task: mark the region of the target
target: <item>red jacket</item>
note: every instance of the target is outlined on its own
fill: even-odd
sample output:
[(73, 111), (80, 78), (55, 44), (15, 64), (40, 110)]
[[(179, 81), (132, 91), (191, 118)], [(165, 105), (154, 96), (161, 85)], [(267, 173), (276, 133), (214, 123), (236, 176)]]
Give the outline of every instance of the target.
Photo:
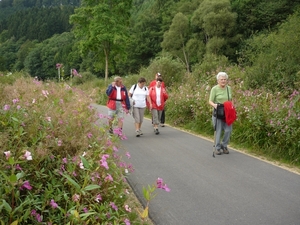
[(236, 115), (236, 111), (231, 101), (227, 101), (223, 103), (224, 105), (225, 117), (225, 121), (228, 126), (229, 126), (235, 121), (237, 117)]
[[(156, 80), (152, 80), (149, 85), (149, 89), (151, 87), (155, 87), (156, 85)], [(165, 84), (163, 81), (161, 84), (161, 87), (165, 88)]]
[(168, 95), (164, 87), (161, 86), (161, 90), (160, 97), (161, 105), (159, 106), (157, 106), (156, 99), (156, 86), (152, 87), (149, 87), (149, 96), (152, 104), (152, 108), (155, 109), (159, 110), (163, 110), (165, 105), (165, 101), (168, 99)]
[(121, 101), (124, 108), (128, 109), (129, 111), (130, 107), (130, 103), (127, 91), (125, 86), (122, 85), (121, 88), (121, 100), (116, 100), (117, 96), (117, 89), (111, 85), (109, 85), (106, 91), (106, 93), (109, 98), (107, 102), (107, 107), (110, 109), (115, 110), (116, 108), (116, 101)]

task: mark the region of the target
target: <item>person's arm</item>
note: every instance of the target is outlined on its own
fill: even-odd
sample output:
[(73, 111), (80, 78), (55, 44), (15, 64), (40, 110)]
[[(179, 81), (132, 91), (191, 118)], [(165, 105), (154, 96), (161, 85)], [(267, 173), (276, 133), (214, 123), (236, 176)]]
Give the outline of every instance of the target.
[[(149, 102), (149, 108), (152, 109), (152, 104), (150, 96), (150, 91), (148, 88), (146, 97), (148, 104)], [(153, 88), (152, 87), (152, 89), (153, 89)]]
[(215, 103), (213, 102), (215, 101), (213, 101), (215, 97), (215, 93), (214, 89), (211, 89), (209, 100), (209, 103), (212, 107), (216, 109), (217, 108), (217, 104)]
[(210, 100), (209, 99), (209, 104), (214, 108), (216, 109), (217, 108), (217, 104), (213, 102)]
[[(106, 91), (106, 95), (109, 96), (110, 96), (113, 90), (113, 87), (115, 87), (111, 84), (110, 84), (107, 89)], [(113, 83), (114, 83), (114, 82), (113, 81)]]
[(129, 95), (125, 86), (124, 89), (126, 97), (125, 102), (127, 111), (128, 110), (130, 109), (130, 104)]

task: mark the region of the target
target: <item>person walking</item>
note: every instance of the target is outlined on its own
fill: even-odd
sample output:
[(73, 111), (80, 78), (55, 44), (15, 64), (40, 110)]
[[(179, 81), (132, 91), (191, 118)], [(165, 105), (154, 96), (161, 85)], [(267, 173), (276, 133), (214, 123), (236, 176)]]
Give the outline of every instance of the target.
[(135, 122), (136, 137), (140, 137), (140, 135), (143, 135), (141, 128), (143, 122), (145, 110), (147, 105), (146, 104), (146, 99), (150, 104), (150, 111), (152, 107), (152, 105), (149, 96), (149, 91), (147, 87), (145, 86), (146, 84), (146, 78), (142, 77), (138, 79), (138, 83), (132, 86), (129, 91), (129, 96), (132, 98), (133, 102), (133, 111), (132, 111)]
[[(213, 87), (210, 92), (209, 103), (213, 108), (214, 112), (212, 118), (213, 125), (215, 128), (215, 153), (216, 155), (220, 155), (222, 154), (221, 150), (222, 150), (224, 154), (229, 154), (228, 147), (228, 145), (232, 131), (232, 124), (231, 122), (229, 126), (224, 119), (218, 119), (216, 116), (216, 111), (219, 104), (223, 104), (226, 102), (232, 101), (232, 92), (231, 88), (227, 84), (228, 80), (228, 76), (227, 73), (223, 72), (219, 72), (216, 77), (217, 79), (218, 84)], [(221, 143), (221, 137), (222, 131), (224, 131), (224, 135)], [(225, 116), (228, 117), (229, 115)]]
[(168, 98), (168, 95), (165, 88), (163, 87), (162, 86), (163, 81), (161, 77), (158, 77), (156, 80), (156, 85), (149, 88), (149, 91), (150, 101), (152, 105), (152, 109), (151, 109), (154, 132), (156, 135), (159, 134), (158, 126), (161, 120), (162, 113), (164, 109), (165, 103), (165, 102)]
[(106, 94), (108, 97), (107, 105), (108, 109), (109, 132), (109, 133), (113, 134), (113, 121), (115, 116), (117, 116), (118, 120), (118, 130), (114, 133), (122, 134), (123, 123), (124, 117), (124, 108), (129, 111), (130, 107), (130, 103), (128, 93), (126, 88), (122, 83), (122, 78), (118, 76), (116, 77), (115, 77), (113, 82), (109, 85), (106, 91)]
[[(162, 78), (162, 76), (159, 72), (155, 74), (155, 79), (150, 82), (149, 88), (151, 87), (155, 87), (156, 85), (156, 79), (158, 78)], [(163, 127), (165, 126), (165, 109), (163, 109), (162, 112), (161, 117), (159, 121), (160, 122), (160, 126)], [(163, 88), (165, 88), (165, 84), (163, 81), (161, 84), (162, 89)], [(153, 123), (153, 117), (152, 119), (152, 125)]]

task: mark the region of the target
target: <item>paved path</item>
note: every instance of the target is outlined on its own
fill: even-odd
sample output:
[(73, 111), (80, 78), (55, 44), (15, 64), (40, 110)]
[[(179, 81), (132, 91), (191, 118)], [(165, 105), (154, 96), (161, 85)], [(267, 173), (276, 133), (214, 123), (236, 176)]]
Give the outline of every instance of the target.
[[(229, 148), (231, 154), (212, 157), (212, 141), (169, 127), (160, 128), (161, 134), (155, 135), (151, 126), (151, 121), (146, 119), (142, 127), (144, 135), (138, 138), (134, 134), (133, 118), (128, 115), (125, 120), (123, 129), (128, 139), (121, 142), (125, 151), (129, 151), (131, 155), (130, 161), (136, 171), (129, 176), (129, 181), (139, 199), (143, 202), (142, 187), (154, 183), (157, 177), (162, 178), (172, 190), (168, 193), (159, 189), (157, 196), (150, 202), (150, 217), (156, 225), (300, 225), (300, 176), (296, 174)], [(96, 107), (106, 115), (106, 108), (102, 106)]]

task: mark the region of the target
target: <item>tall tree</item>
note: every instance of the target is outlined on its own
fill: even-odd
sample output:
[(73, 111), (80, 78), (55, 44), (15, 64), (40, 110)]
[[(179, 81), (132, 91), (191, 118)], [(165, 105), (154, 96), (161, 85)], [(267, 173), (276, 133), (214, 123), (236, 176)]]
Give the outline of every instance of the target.
[[(94, 52), (98, 56), (100, 61), (105, 60), (105, 81), (107, 80), (109, 71), (109, 63), (113, 62), (114, 58), (119, 58), (125, 55), (126, 40), (128, 39), (128, 29), (132, 0), (83, 0), (81, 7), (75, 10), (75, 14), (70, 17), (70, 22), (75, 25), (74, 31), (76, 36), (77, 37), (81, 38), (81, 49), (83, 53)], [(98, 63), (94, 65), (100, 67)]]
[(206, 42), (207, 49), (208, 53), (212, 53), (222, 55), (222, 48), (228, 43), (230, 38), (232, 38), (234, 30), (236, 23), (236, 19), (237, 15), (231, 11), (231, 8), (229, 0), (204, 0), (199, 6), (197, 10), (195, 11), (191, 21), (193, 26), (198, 27), (198, 29), (202, 29), (204, 33)]
[(164, 39), (162, 43), (162, 46), (164, 50), (168, 51), (179, 58), (185, 65), (186, 67), (187, 72), (190, 72), (188, 54), (186, 50), (186, 45), (188, 40), (189, 30), (189, 21), (187, 17), (181, 13), (177, 13), (173, 19), (172, 23), (169, 30), (164, 34)]

